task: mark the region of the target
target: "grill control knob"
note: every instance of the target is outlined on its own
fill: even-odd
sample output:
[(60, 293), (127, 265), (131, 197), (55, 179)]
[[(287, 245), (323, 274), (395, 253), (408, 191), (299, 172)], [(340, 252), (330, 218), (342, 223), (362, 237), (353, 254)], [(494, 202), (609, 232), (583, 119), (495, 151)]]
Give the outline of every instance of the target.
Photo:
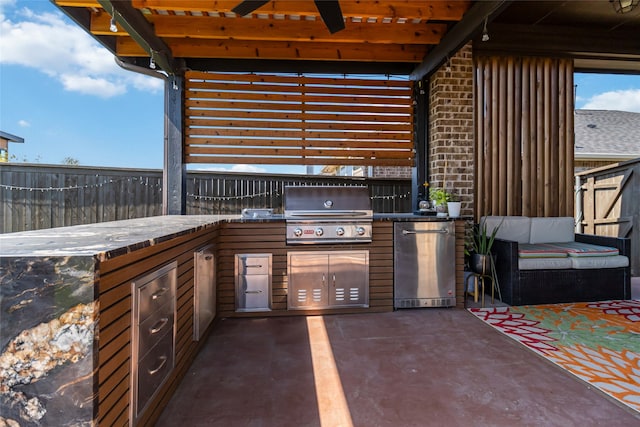
[(323, 229), (320, 227), (319, 227), (315, 229), (315, 235), (318, 236), (322, 236), (324, 233)]
[(345, 229), (342, 227), (337, 227), (336, 232), (337, 235), (339, 236), (343, 236), (345, 233)]
[(293, 232), (296, 237), (300, 237), (301, 236), (303, 232), (301, 228), (295, 228)]
[(360, 236), (361, 236), (365, 235), (365, 231), (364, 227), (357, 227), (356, 229), (356, 233)]

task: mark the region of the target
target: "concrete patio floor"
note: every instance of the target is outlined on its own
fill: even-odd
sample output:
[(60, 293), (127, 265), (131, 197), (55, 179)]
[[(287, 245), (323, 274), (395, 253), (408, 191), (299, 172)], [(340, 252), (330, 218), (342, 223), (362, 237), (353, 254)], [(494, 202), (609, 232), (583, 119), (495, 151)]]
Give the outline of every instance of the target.
[(465, 310), (449, 308), (402, 309), (391, 313), (376, 314), (240, 319), (224, 319), (218, 322), (157, 424), (161, 426), (225, 426), (280, 427), (320, 426), (324, 427), (353, 426), (621, 426), (640, 425), (640, 414), (623, 406), (481, 322)]

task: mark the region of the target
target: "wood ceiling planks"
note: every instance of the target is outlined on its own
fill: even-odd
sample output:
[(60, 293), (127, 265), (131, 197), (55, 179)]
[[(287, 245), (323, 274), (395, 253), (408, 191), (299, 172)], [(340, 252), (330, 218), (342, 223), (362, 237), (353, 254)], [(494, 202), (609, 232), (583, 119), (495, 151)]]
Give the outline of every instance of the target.
[[(246, 17), (239, 17), (230, 11), (241, 0), (132, 0), (129, 7), (147, 20), (153, 29), (154, 34), (168, 45), (174, 58), (271, 60), (304, 61), (358, 62), (412, 64), (421, 62), (432, 47), (438, 44), (450, 26), (460, 20), (471, 5), (471, 1), (420, 1), (410, 0), (364, 1), (344, 0), (340, 2), (346, 26), (344, 30), (331, 35), (321, 19), (314, 3), (310, 0), (294, 1), (272, 0)], [(116, 33), (110, 31), (112, 11), (103, 9), (110, 3), (87, 0), (54, 0), (58, 6), (69, 8), (86, 8), (89, 13), (89, 30), (93, 35), (115, 39), (116, 55), (123, 57), (149, 57), (149, 52), (135, 41), (120, 27)]]

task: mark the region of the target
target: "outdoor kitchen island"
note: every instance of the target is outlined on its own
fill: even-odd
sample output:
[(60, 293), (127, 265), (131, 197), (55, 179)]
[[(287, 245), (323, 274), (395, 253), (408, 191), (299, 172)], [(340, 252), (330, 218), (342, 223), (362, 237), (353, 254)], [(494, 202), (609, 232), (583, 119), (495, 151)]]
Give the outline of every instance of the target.
[[(287, 245), (285, 237), (285, 223), (283, 217), (249, 220), (216, 216), (173, 216), (148, 218), (0, 235), (0, 291), (2, 297), (0, 335), (0, 412), (5, 419), (14, 420), (25, 426), (98, 424), (104, 425), (148, 425), (156, 420), (196, 355), (201, 342), (194, 332), (194, 318), (197, 312), (195, 255), (205, 247), (215, 258), (216, 317), (326, 314), (352, 312), (380, 312), (393, 310), (393, 223), (399, 221), (433, 221), (437, 219), (410, 215), (373, 215), (372, 242), (337, 245)], [(326, 252), (352, 250), (369, 252), (367, 307), (303, 310), (289, 310), (287, 306), (287, 252), (319, 251)], [(243, 254), (270, 254), (272, 261), (272, 292), (269, 310), (238, 311), (236, 305), (235, 258)], [(458, 264), (457, 293), (462, 291), (462, 263)], [(463, 236), (463, 221), (456, 221), (456, 235)], [(159, 375), (159, 380), (139, 378), (145, 372)], [(457, 258), (463, 247), (457, 244)]]

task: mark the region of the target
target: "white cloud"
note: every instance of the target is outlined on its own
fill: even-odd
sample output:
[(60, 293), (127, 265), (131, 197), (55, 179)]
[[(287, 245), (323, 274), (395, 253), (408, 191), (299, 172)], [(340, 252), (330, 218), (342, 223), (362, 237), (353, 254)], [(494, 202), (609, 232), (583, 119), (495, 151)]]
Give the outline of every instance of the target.
[(13, 20), (5, 15), (9, 0), (0, 0), (3, 10), (0, 14), (0, 63), (25, 66), (36, 69), (58, 80), (66, 90), (107, 98), (124, 94), (129, 87), (144, 91), (157, 92), (163, 90), (163, 82), (159, 79), (142, 75), (121, 69), (115, 62), (112, 54), (104, 48), (76, 24), (69, 23), (61, 13), (35, 13), (26, 7), (14, 13)]
[(604, 110), (612, 110), (634, 112), (640, 112), (640, 89), (630, 89), (626, 90), (622, 90), (610, 91), (599, 94), (592, 97), (584, 104), (583, 109)]
[(24, 120), (19, 120), (18, 123), (19, 126), (22, 127), (30, 127), (31, 125), (28, 121)]
[(236, 172), (244, 172), (259, 173), (266, 172), (266, 169), (258, 167), (253, 165), (243, 164), (235, 164), (231, 169), (231, 171)]
[(108, 80), (104, 78), (97, 78), (89, 76), (68, 75), (62, 74), (60, 79), (66, 90), (91, 95), (96, 95), (102, 97), (110, 97), (120, 95), (126, 93), (126, 89), (124, 86)]

